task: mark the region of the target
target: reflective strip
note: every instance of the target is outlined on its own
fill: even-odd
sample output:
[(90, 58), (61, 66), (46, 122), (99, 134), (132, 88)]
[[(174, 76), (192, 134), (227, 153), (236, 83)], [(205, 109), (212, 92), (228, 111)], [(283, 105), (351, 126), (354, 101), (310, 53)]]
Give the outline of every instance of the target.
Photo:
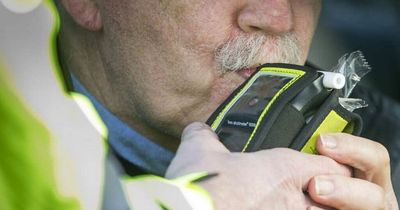
[(142, 210), (158, 210), (162, 209), (181, 210), (214, 210), (212, 200), (206, 191), (199, 186), (193, 183), (193, 182), (207, 176), (207, 173), (196, 173), (188, 175), (173, 180), (169, 180), (159, 177), (151, 175), (141, 176), (126, 179), (122, 181), (123, 188), (125, 192), (129, 204), (132, 209)]
[(0, 137), (1, 141), (0, 152), (0, 210), (17, 210), (21, 209), (40, 210), (46, 209), (69, 210), (75, 210), (79, 209), (79, 204), (76, 199), (59, 195), (54, 173), (53, 157), (51, 151), (51, 137), (44, 125), (29, 112), (23, 104), (8, 80), (8, 75), (6, 75), (5, 67), (0, 58)]
[(348, 122), (339, 115), (338, 115), (336, 111), (332, 110), (325, 118), (323, 121), (304, 146), (301, 150), (301, 152), (312, 154), (317, 154), (316, 145), (317, 138), (320, 134), (342, 132), (346, 127), (348, 123)]
[[(1, 28), (0, 55), (4, 60), (4, 64), (9, 70), (10, 77), (15, 86), (20, 97), (31, 113), (44, 124), (51, 135), (51, 149), (55, 168), (54, 172), (59, 193), (66, 197), (73, 197), (78, 198), (82, 209), (92, 210), (99, 209), (101, 205), (104, 180), (104, 170), (106, 146), (104, 139), (107, 133), (104, 125), (95, 114), (93, 106), (78, 95), (71, 96), (70, 94), (59, 90), (64, 88), (58, 67), (56, 51), (56, 35), (59, 25), (59, 18), (51, 0), (45, 0), (35, 10), (23, 15), (9, 12), (0, 3), (0, 22)], [(83, 113), (78, 104), (82, 106), (86, 113), (91, 113), (90, 120)], [(73, 98), (80, 98), (76, 103)], [(96, 126), (92, 126), (91, 122), (95, 122)], [(100, 129), (100, 133), (95, 130)]]

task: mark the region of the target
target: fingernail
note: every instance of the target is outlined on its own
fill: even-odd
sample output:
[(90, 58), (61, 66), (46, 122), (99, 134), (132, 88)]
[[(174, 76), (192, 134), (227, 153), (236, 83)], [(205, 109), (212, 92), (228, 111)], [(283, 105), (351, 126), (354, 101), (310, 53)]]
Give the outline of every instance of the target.
[(320, 210), (320, 208), (314, 206), (310, 206), (306, 209), (309, 210)]
[(320, 177), (316, 177), (315, 180), (315, 192), (319, 195), (326, 195), (331, 194), (334, 190), (334, 186), (333, 182), (325, 178)]
[(331, 149), (333, 149), (337, 147), (337, 142), (335, 138), (329, 135), (320, 135), (320, 139), (323, 147)]

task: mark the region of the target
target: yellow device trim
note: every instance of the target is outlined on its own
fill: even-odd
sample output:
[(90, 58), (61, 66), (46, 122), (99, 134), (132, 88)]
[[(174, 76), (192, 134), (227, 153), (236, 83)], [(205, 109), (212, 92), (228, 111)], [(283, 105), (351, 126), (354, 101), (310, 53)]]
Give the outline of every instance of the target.
[(312, 135), (310, 138), (301, 150), (301, 152), (312, 154), (317, 154), (316, 145), (317, 138), (320, 134), (336, 132), (342, 132), (346, 127), (348, 123), (345, 119), (340, 116), (336, 111), (332, 110), (325, 118), (314, 133)]

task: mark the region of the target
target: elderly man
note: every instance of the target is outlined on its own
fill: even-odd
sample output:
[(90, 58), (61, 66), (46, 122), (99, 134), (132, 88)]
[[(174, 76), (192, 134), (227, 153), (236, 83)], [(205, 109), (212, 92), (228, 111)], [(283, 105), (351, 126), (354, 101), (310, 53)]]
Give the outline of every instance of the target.
[[(59, 39), (61, 61), (72, 88), (90, 97), (109, 129), (109, 144), (127, 174), (132, 175), (150, 173), (174, 177), (196, 171), (215, 172), (219, 175), (201, 183), (213, 197), (217, 209), (367, 209), (398, 209), (390, 178), (389, 158), (386, 149), (373, 141), (345, 134), (325, 135), (318, 140), (318, 150), (321, 156), (309, 155), (286, 149), (275, 149), (246, 154), (229, 153), (210, 129), (202, 123), (189, 124), (193, 122), (205, 122), (214, 110), (241, 84), (253, 73), (258, 65), (264, 63), (290, 63), (304, 65), (320, 10), (320, 0), (158, 0), (103, 1), (99, 0), (62, 0), (59, 6), (62, 23)], [(353, 177), (346, 167), (354, 167)], [(170, 166), (175, 151), (178, 152)]]

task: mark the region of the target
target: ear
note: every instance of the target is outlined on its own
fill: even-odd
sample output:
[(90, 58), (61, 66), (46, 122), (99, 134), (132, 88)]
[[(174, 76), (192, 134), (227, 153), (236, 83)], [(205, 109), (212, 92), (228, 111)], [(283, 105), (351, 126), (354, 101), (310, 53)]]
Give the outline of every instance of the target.
[(97, 31), (101, 30), (103, 24), (101, 18), (99, 9), (94, 0), (61, 0), (61, 2), (67, 11), (77, 24), (88, 30), (93, 31)]

